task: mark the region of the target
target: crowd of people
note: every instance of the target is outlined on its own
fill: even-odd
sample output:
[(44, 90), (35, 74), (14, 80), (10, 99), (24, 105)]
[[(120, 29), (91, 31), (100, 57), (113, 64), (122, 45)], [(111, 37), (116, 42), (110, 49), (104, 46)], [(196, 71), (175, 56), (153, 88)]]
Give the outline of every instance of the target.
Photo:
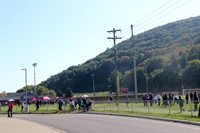
[[(162, 93), (162, 95), (159, 94), (153, 95), (150, 93), (146, 94), (142, 96), (143, 105), (146, 106), (152, 106), (154, 105), (166, 107), (169, 106), (173, 106), (174, 104), (178, 104), (181, 112), (185, 111), (184, 108), (184, 104), (194, 104), (194, 111), (198, 110), (198, 106), (200, 99), (200, 93), (194, 92), (189, 92), (185, 94), (185, 97), (178, 96), (177, 94), (167, 93)], [(71, 111), (76, 111), (76, 110), (85, 112), (91, 110), (92, 110), (92, 101), (88, 96), (86, 97), (78, 97), (74, 96), (66, 99), (59, 98), (55, 103), (59, 104), (58, 105), (58, 110), (63, 110), (63, 106), (65, 106), (65, 108), (68, 104)], [(8, 112), (8, 117), (12, 117), (12, 110), (14, 106), (13, 102), (9, 100), (8, 105), (8, 109), (7, 114)], [(38, 111), (43, 102), (42, 102), (39, 100), (35, 101), (36, 111)], [(127, 106), (128, 109), (129, 107), (129, 97), (127, 96), (125, 96), (125, 102)], [(111, 95), (108, 99), (108, 104), (114, 103), (113, 102), (113, 98)], [(24, 111), (24, 101), (22, 101), (21, 104), (21, 111)]]
[(153, 106), (153, 104), (157, 104), (159, 106), (165, 106), (163, 107), (171, 106), (175, 104), (178, 104), (180, 108), (180, 112), (184, 111), (184, 107), (183, 109), (184, 103), (189, 104), (189, 102), (193, 103), (194, 105), (194, 110), (198, 110), (198, 106), (200, 97), (200, 92), (199, 94), (196, 92), (190, 92), (190, 94), (188, 93), (186, 93), (185, 98), (183, 98), (180, 96), (179, 96), (176, 94), (168, 93), (170, 94), (164, 93), (163, 92), (162, 96), (159, 94), (153, 96), (151, 93), (143, 95), (142, 98), (144, 106), (148, 106), (148, 104), (151, 106)]
[(92, 100), (88, 97), (70, 97), (72, 98), (68, 98), (65, 100), (60, 99), (58, 102), (58, 109), (61, 110), (62, 110), (62, 106), (64, 105), (65, 107), (68, 103), (69, 104), (70, 110), (73, 111), (77, 110), (85, 112), (91, 110), (92, 110)]

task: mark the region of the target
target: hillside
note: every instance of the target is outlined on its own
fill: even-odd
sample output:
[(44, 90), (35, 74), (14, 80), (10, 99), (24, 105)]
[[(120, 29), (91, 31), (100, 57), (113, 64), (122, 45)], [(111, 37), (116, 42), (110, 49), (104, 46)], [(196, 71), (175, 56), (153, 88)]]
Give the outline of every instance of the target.
[[(129, 39), (117, 44), (117, 60), (118, 70), (120, 78), (120, 87), (128, 87), (130, 91), (134, 91), (133, 54), (133, 43), (136, 45), (137, 65), (138, 92), (146, 92), (146, 76), (148, 77), (148, 81), (149, 91), (154, 92), (159, 92), (172, 90), (176, 90), (180, 91), (182, 87), (187, 88), (200, 88), (200, 21), (200, 17), (195, 17), (171, 23), (164, 25), (134, 36), (134, 40), (132, 44), (131, 39)], [(50, 89), (53, 89), (57, 92), (65, 92), (67, 88), (71, 88), (73, 92), (92, 92), (92, 79), (91, 74), (95, 74), (95, 85), (96, 91), (110, 91), (114, 90), (113, 72), (114, 68), (114, 55), (113, 48), (111, 48), (82, 64), (77, 66), (72, 66), (58, 74), (52, 76), (45, 81), (41, 82), (40, 85), (44, 86)]]

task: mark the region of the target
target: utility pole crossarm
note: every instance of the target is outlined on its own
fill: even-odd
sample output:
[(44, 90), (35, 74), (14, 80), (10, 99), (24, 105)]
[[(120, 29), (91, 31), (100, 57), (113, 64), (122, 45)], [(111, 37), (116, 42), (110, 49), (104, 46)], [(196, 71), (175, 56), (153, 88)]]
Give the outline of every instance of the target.
[(121, 33), (121, 29), (115, 30), (115, 28), (112, 29), (114, 30), (106, 31), (110, 33), (111, 32), (115, 32), (120, 31)]
[(114, 37), (116, 38), (111, 37), (107, 37), (107, 39), (122, 39), (122, 37)]

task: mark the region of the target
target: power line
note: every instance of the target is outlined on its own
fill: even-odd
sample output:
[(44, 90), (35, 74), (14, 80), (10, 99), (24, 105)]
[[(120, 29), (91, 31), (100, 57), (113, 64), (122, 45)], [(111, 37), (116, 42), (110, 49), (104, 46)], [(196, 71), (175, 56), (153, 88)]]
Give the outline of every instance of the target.
[(152, 21), (148, 22), (149, 23), (145, 25), (137, 26), (140, 27), (142, 26), (142, 28), (138, 28), (137, 30), (141, 29), (147, 26), (160, 19), (173, 12), (183, 6), (191, 0), (187, 0), (187, 1), (183, 3), (177, 7), (174, 8), (163, 15), (158, 17), (158, 18), (153, 19)]
[[(140, 31), (138, 30), (142, 29), (147, 26), (152, 24), (154, 22), (159, 20), (169, 14), (173, 12), (181, 7), (190, 1), (190, 0), (185, 1), (187, 2), (181, 3), (183, 1), (179, 0), (172, 3), (172, 0), (169, 0), (156, 9), (152, 11), (152, 12), (141, 19), (135, 22), (136, 26), (135, 24), (136, 30), (134, 31)], [(130, 38), (130, 31), (129, 27), (125, 27), (127, 28), (123, 28), (122, 31), (120, 30), (122, 34), (123, 38)], [(162, 13), (165, 12), (165, 14), (164, 15), (160, 14)], [(150, 19), (147, 18), (151, 17), (150, 18)]]
[[(141, 23), (149, 18), (150, 16), (151, 18), (151, 15), (158, 11), (163, 7), (172, 1), (173, 0), (170, 0), (168, 1), (162, 5), (158, 8), (154, 10), (150, 13), (142, 18), (135, 22), (135, 25), (140, 25), (137, 23)], [(140, 22), (141, 20), (142, 22)]]
[(181, 1), (179, 0), (171, 4), (162, 10), (152, 16), (151, 17), (151, 18), (144, 22), (140, 23), (135, 26), (140, 27), (144, 24), (146, 23), (150, 23), (148, 22), (151, 21), (153, 18), (153, 20), (159, 15), (165, 11), (175, 6), (177, 5), (175, 4), (177, 4)]

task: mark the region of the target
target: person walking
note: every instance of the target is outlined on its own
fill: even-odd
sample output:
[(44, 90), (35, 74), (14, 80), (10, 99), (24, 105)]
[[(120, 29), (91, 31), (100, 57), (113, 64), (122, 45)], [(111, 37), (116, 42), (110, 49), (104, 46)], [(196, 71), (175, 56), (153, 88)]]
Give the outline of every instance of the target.
[(178, 102), (180, 110), (180, 114), (183, 110), (184, 112), (183, 106), (185, 101), (180, 97), (182, 96), (179, 96)]
[(38, 99), (36, 102), (36, 111), (40, 110), (39, 109), (39, 105), (40, 103)]
[(84, 97), (83, 100), (83, 112), (86, 112), (87, 110), (87, 106), (86, 97)]
[(8, 112), (7, 110), (8, 117), (12, 118), (12, 111), (14, 106), (12, 102), (13, 101), (9, 101), (8, 106)]

